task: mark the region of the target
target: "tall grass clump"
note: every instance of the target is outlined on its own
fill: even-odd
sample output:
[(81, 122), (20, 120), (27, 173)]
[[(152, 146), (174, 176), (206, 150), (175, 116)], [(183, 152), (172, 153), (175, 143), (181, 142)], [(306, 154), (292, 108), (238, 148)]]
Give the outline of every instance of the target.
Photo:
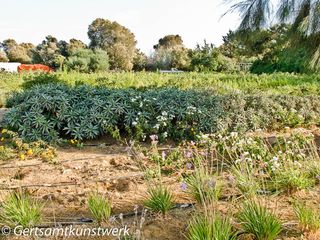
[(93, 217), (98, 224), (100, 224), (103, 222), (108, 222), (111, 214), (111, 205), (107, 198), (97, 193), (92, 193), (94, 194), (91, 194), (88, 200), (88, 208)]
[(43, 206), (40, 202), (35, 200), (30, 197), (27, 193), (19, 191), (20, 192), (15, 192), (11, 193), (8, 197), (2, 204), (0, 212), (0, 220), (5, 224), (12, 226), (16, 226), (20, 225), (24, 227), (31, 227), (36, 225), (40, 223), (41, 219)]
[(275, 215), (270, 212), (264, 207), (252, 200), (251, 200), (244, 203), (241, 210), (238, 214), (237, 218), (240, 223), (243, 230), (247, 233), (253, 235), (256, 240), (274, 240), (280, 234), (281, 230), (281, 223), (279, 219)]
[(228, 218), (222, 218), (219, 214), (215, 214), (212, 216), (203, 215), (197, 214), (190, 222), (188, 228), (188, 232), (187, 239), (190, 240), (236, 240), (236, 234), (234, 230), (233, 232), (232, 226)]
[(148, 196), (146, 200), (144, 202), (144, 206), (149, 209), (155, 212), (159, 212), (163, 214), (164, 216), (174, 205), (173, 200), (173, 196), (169, 189), (161, 184), (160, 185), (150, 186), (148, 190)]
[(294, 210), (295, 214), (298, 219), (300, 224), (304, 230), (309, 231), (316, 231), (320, 230), (320, 210), (318, 209), (313, 208), (309, 207), (302, 203), (295, 203), (294, 206)]
[(190, 175), (185, 179), (187, 186), (188, 192), (196, 201), (200, 203), (211, 202), (218, 199), (221, 193), (221, 186), (219, 182), (212, 173), (206, 171), (204, 167), (201, 167), (196, 169), (194, 173)]

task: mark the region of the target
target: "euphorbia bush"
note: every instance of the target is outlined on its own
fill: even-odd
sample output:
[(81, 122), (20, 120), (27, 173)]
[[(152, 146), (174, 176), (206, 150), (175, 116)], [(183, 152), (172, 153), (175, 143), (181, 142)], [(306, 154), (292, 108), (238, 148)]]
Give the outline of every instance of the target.
[(11, 128), (19, 132), (23, 138), (30, 140), (42, 139), (47, 141), (51, 141), (65, 136), (77, 139), (92, 139), (104, 134), (115, 136), (122, 134), (133, 136), (141, 140), (152, 134), (158, 134), (160, 138), (193, 138), (197, 132), (213, 132), (217, 130), (217, 121), (221, 112), (219, 106), (219, 98), (213, 95), (195, 91), (183, 91), (175, 89), (148, 90), (143, 92), (131, 89), (112, 89), (83, 86), (70, 87), (63, 85), (54, 85), (50, 84), (39, 86), (21, 93), (16, 93), (8, 100), (7, 105), (12, 108), (5, 116), (5, 123)]
[(133, 89), (113, 89), (83, 85), (73, 87), (59, 84), (49, 84), (38, 86), (20, 93), (13, 94), (7, 101), (7, 106), (13, 108), (5, 115), (5, 122), (7, 126), (16, 131), (26, 140), (42, 140), (51, 141), (63, 137), (69, 137), (80, 140), (96, 138), (101, 135), (108, 134), (115, 138), (122, 136), (130, 136), (143, 141), (149, 136), (155, 134), (162, 140), (167, 138), (174, 139), (192, 139), (200, 133), (213, 133), (221, 130), (238, 131), (244, 131), (260, 129), (278, 129), (286, 126), (291, 127), (320, 123), (320, 97), (315, 95), (305, 96), (265, 95), (248, 95), (236, 93), (225, 95), (217, 95), (210, 91), (181, 90), (173, 88), (150, 89), (144, 91)]

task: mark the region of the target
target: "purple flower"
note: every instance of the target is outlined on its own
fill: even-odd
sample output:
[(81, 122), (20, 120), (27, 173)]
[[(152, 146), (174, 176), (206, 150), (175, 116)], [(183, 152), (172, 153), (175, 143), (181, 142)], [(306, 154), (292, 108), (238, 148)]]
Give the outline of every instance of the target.
[(163, 160), (166, 158), (166, 152), (164, 151), (162, 151), (161, 155)]
[(186, 165), (187, 169), (190, 169), (188, 170), (192, 169), (193, 165), (192, 163), (188, 162)]
[(210, 188), (215, 188), (216, 184), (216, 181), (214, 179), (210, 179), (208, 182), (209, 189)]
[(206, 153), (202, 151), (198, 153), (202, 156), (206, 156)]
[(111, 216), (109, 219), (110, 224), (111, 223), (114, 223), (116, 221), (116, 217), (115, 216)]
[(193, 154), (191, 153), (193, 152), (190, 151), (186, 152), (185, 156), (188, 158), (191, 158)]
[(186, 183), (182, 183), (181, 186), (180, 186), (182, 191), (186, 191), (188, 186), (187, 185)]

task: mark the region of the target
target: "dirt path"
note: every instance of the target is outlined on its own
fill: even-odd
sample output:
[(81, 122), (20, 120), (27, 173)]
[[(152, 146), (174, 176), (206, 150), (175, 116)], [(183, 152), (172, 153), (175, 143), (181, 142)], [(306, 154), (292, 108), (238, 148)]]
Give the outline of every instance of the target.
[[(88, 198), (92, 192), (97, 191), (102, 194), (105, 194), (112, 203), (112, 210), (113, 214), (133, 212), (136, 205), (142, 206), (147, 193), (147, 182), (137, 163), (124, 152), (125, 147), (111, 146), (101, 148), (97, 147), (84, 147), (83, 149), (69, 148), (58, 150), (58, 162), (56, 165), (44, 162), (38, 159), (22, 161), (18, 160), (12, 160), (0, 163), (0, 202), (13, 190), (19, 187), (23, 187), (36, 198), (45, 203), (44, 213), (45, 217), (44, 221), (49, 223), (71, 221), (76, 219), (87, 218), (91, 217), (86, 205)], [(161, 218), (157, 220), (153, 217), (145, 221), (148, 227), (144, 228), (146, 239), (159, 240), (168, 239), (173, 240), (178, 236), (182, 239), (187, 222), (185, 220), (186, 216), (179, 211), (170, 215), (170, 223)], [(176, 189), (180, 189), (179, 179), (172, 177), (164, 178), (165, 183)], [(168, 231), (161, 231), (164, 225), (168, 225)], [(177, 202), (185, 201), (177, 197)], [(186, 214), (190, 214), (189, 210)]]

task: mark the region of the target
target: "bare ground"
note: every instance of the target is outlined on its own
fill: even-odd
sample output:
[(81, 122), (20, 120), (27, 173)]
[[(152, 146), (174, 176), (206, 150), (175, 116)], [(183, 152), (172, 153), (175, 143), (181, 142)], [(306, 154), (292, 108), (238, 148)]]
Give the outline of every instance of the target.
[[(22, 161), (16, 159), (0, 163), (0, 202), (4, 199), (9, 192), (18, 187), (25, 187), (32, 195), (45, 203), (44, 223), (49, 224), (72, 221), (82, 218), (91, 218), (86, 206), (86, 202), (90, 193), (97, 191), (106, 194), (113, 204), (113, 214), (133, 212), (134, 205), (141, 206), (146, 196), (148, 184), (140, 165), (136, 160), (128, 155), (125, 146), (113, 145), (102, 147), (86, 147), (82, 149), (70, 148), (58, 148), (58, 163), (54, 165), (37, 159)], [(286, 225), (279, 239), (293, 240), (301, 239), (318, 240), (319, 236), (309, 236), (302, 238), (302, 233), (298, 227), (292, 208), (292, 199), (304, 200), (311, 204), (316, 206), (320, 204), (320, 185), (312, 189), (299, 191), (292, 194), (283, 194), (271, 196), (262, 196), (261, 201), (265, 203), (267, 207), (276, 213)], [(192, 208), (187, 210), (175, 210), (165, 217), (153, 215), (148, 215), (142, 229), (144, 239), (155, 240), (167, 240), (186, 239), (187, 225), (194, 210)], [(194, 201), (180, 189), (182, 172), (177, 172), (163, 177), (163, 181), (173, 192), (177, 203), (190, 203)], [(224, 214), (235, 213), (238, 209), (242, 199), (235, 197), (219, 201), (214, 207)], [(222, 176), (225, 183), (223, 196), (237, 195), (235, 188), (228, 180), (228, 172)], [(318, 129), (297, 129), (296, 131), (307, 133), (315, 133), (318, 137)], [(274, 135), (288, 134), (285, 132), (280, 133), (260, 133), (271, 139)], [(143, 165), (153, 168), (154, 164), (142, 157)], [(239, 239), (252, 239), (247, 236), (240, 236)], [(129, 224), (133, 224), (133, 218), (126, 220)], [(23, 239), (20, 237), (8, 237), (8, 239)], [(97, 238), (79, 238), (75, 239), (99, 239)]]

